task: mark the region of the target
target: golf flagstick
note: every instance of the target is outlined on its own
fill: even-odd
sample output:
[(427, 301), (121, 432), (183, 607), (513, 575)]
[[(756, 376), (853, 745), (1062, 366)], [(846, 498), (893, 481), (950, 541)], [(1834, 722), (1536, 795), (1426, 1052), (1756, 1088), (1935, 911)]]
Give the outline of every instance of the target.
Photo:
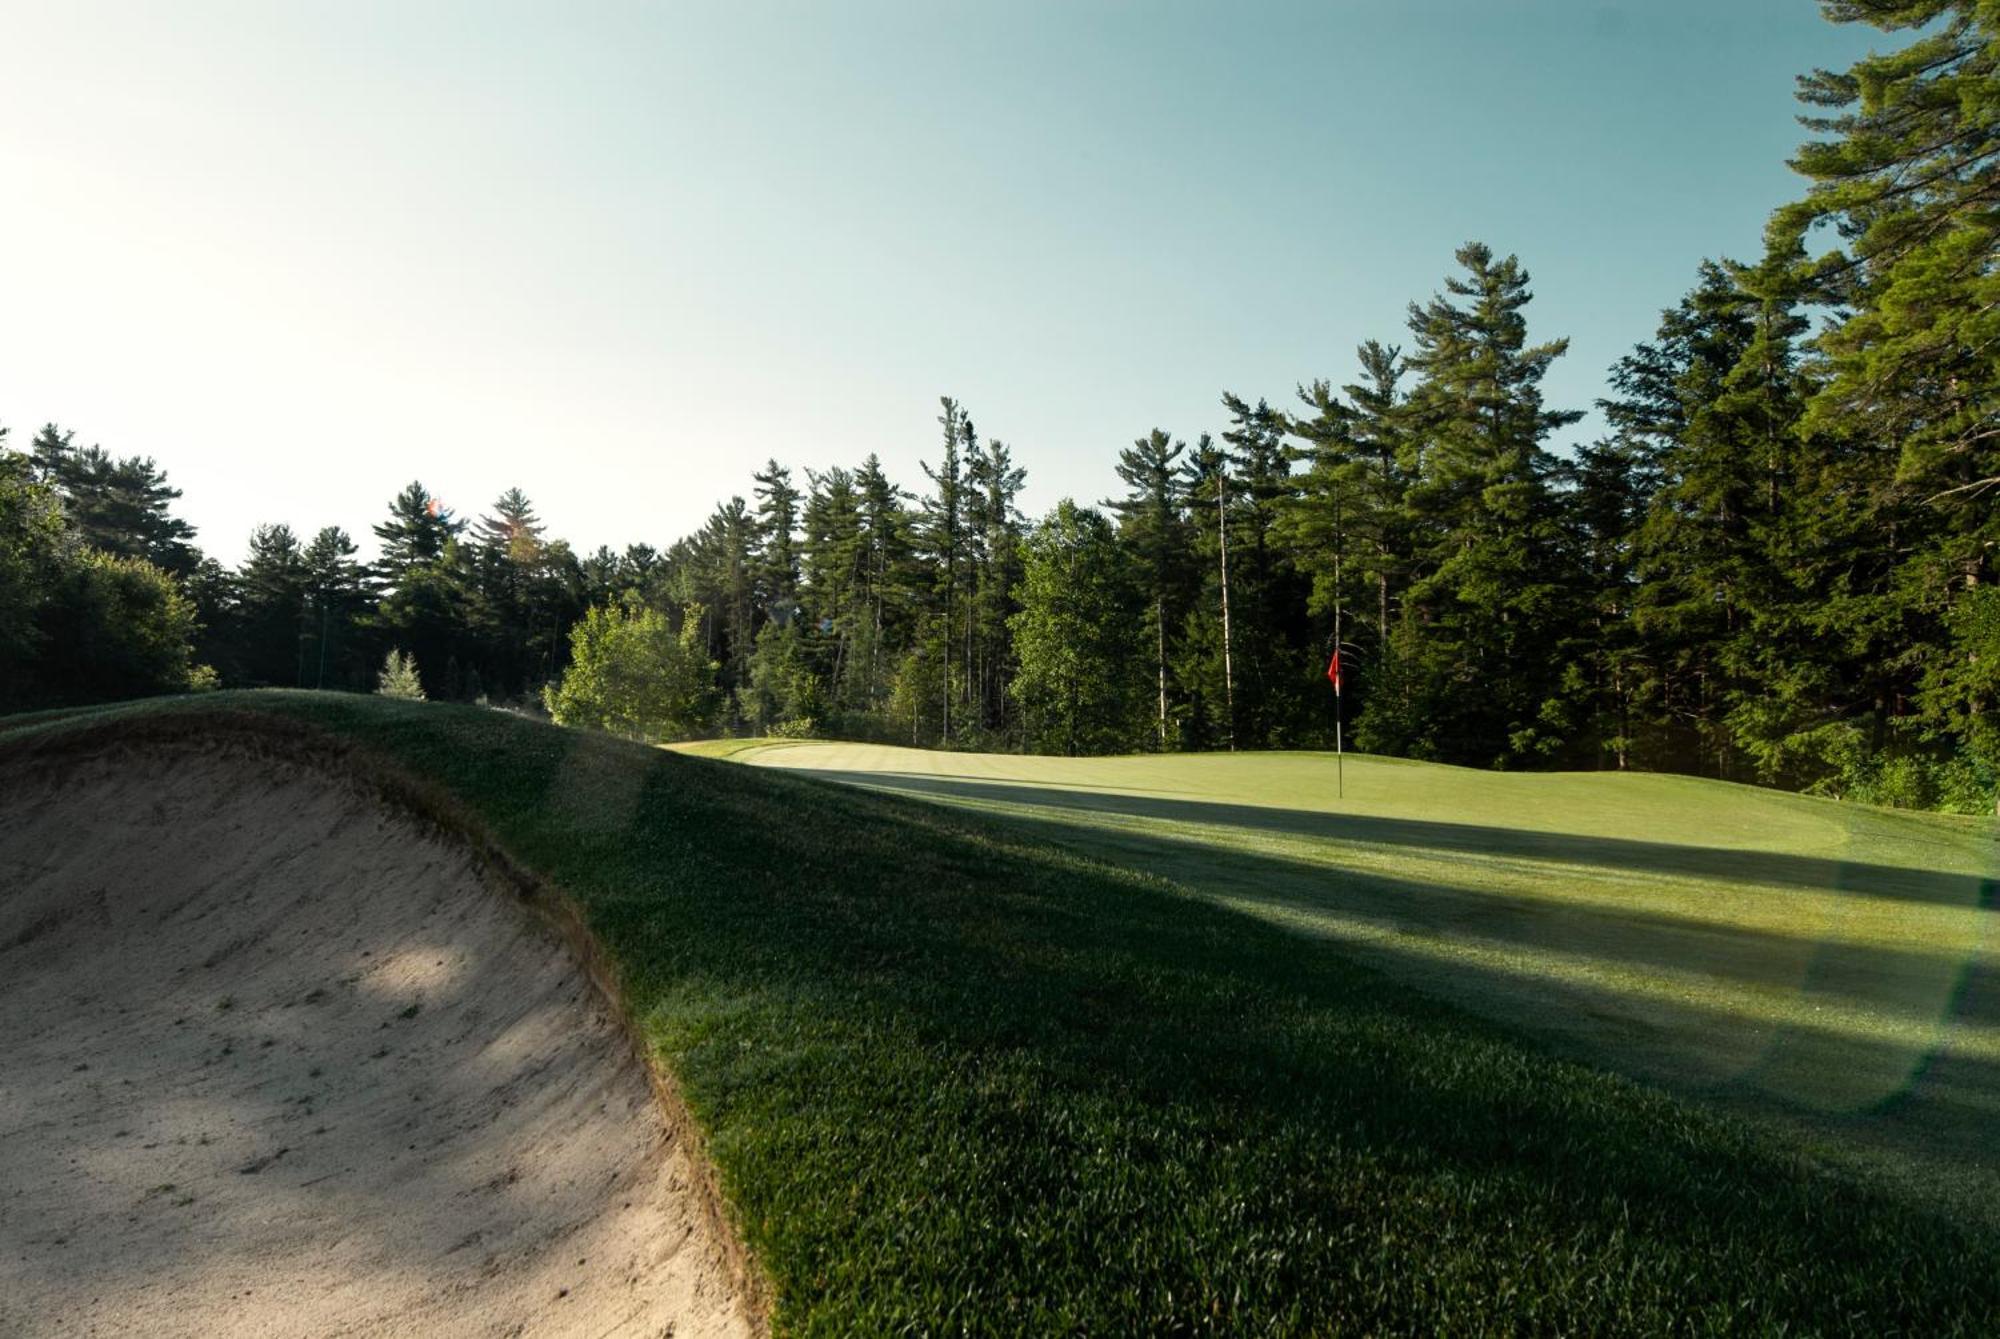
[(1340, 605), (1336, 603), (1334, 643), (1327, 674), (1336, 694), (1336, 743), (1337, 799), (1344, 799), (1344, 699), (1340, 658)]
[(1344, 753), (1342, 680), (1339, 649), (1337, 643), (1326, 674), (1333, 685), (1336, 696), (1336, 744), (1337, 798), (1344, 799)]
[(1340, 660), (1342, 621), (1341, 581), (1342, 535), (1340, 520), (1340, 495), (1335, 493), (1335, 541), (1333, 561), (1335, 616), (1334, 621), (1332, 654), (1328, 671), (1336, 696), (1336, 749), (1337, 799), (1344, 800), (1344, 761), (1343, 713), (1344, 699)]

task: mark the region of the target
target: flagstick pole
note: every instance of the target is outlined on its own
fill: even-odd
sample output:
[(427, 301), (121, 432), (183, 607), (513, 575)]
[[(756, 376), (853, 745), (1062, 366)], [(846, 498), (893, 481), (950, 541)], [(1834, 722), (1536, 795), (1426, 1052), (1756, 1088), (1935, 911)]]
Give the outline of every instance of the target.
[[(1336, 675), (1334, 682), (1336, 701), (1337, 798), (1344, 801), (1344, 741), (1343, 708), (1344, 702), (1343, 675)], [(1335, 559), (1335, 593), (1336, 599), (1334, 641), (1334, 662), (1337, 666), (1341, 643), (1341, 608), (1339, 582), (1340, 562), (1339, 548), (1337, 544)]]
[[(1340, 683), (1334, 683), (1334, 798), (1341, 799), (1348, 797), (1348, 741), (1342, 737), (1342, 697), (1347, 694), (1340, 691)], [(1340, 646), (1337, 641), (1333, 646)]]
[[(1344, 547), (1340, 518), (1340, 495), (1335, 493), (1334, 595), (1335, 599), (1334, 664), (1338, 666), (1341, 647), (1342, 611), (1341, 561)], [(1343, 713), (1344, 697), (1342, 675), (1336, 674), (1334, 681), (1336, 700), (1337, 799), (1344, 800), (1344, 746)]]

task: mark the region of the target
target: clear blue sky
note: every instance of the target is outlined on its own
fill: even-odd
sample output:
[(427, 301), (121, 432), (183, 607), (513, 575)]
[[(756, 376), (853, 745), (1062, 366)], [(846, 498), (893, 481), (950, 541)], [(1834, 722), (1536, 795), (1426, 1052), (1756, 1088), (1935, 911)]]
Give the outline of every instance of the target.
[(1029, 468), (1028, 510), (1111, 492), (1114, 452), (1156, 424), (1187, 437), (1221, 426), (1221, 390), (1285, 401), (1302, 379), (1348, 380), (1361, 338), (1401, 339), (1406, 304), (1437, 289), (1467, 238), (1520, 255), (1534, 277), (1533, 334), (1574, 341), (1547, 385), (1554, 404), (1587, 408), (1610, 362), (1653, 328), (1705, 255), (1753, 253), (1769, 208), (1795, 194), (1792, 76), (1895, 40), (1825, 23), (1812, 0), (1337, 0), (1293, 4), (1077, 3), (604, 4), (420, 3), (108, 5), (1, 0), (0, 416), (20, 444), (49, 418), (114, 451), (158, 456), (210, 552), (234, 562), (253, 523), (343, 524), (364, 543), (392, 493), (414, 476), (469, 515), (514, 483), (578, 546), (671, 541), (769, 457), (817, 469), (877, 451), (906, 484), (934, 449), (937, 395), (952, 393)]

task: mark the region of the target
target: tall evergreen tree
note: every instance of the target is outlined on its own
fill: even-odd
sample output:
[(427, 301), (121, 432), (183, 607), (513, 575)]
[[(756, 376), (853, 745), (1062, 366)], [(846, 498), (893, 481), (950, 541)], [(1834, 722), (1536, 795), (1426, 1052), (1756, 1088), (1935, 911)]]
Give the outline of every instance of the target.
[(894, 661), (889, 651), (900, 647), (907, 635), (915, 580), (911, 572), (913, 551), (912, 524), (904, 505), (909, 495), (889, 480), (876, 455), (870, 454), (856, 472), (855, 483), (861, 513), (862, 537), (866, 557), (862, 597), (869, 608), (870, 634), (866, 664), (869, 709), (879, 709), (886, 701)]
[(1567, 341), (1529, 345), (1524, 310), (1532, 298), (1528, 275), (1514, 256), (1498, 260), (1484, 244), (1470, 242), (1456, 254), (1465, 276), (1448, 278), (1445, 293), (1410, 309), (1411, 368), (1420, 377), (1409, 404), (1414, 443), (1409, 497), (1418, 567), (1391, 651), (1413, 686), (1403, 705), (1379, 694), (1361, 721), (1360, 741), (1367, 746), (1453, 761), (1501, 764), (1541, 755), (1558, 744), (1541, 715), (1558, 688), (1549, 649), (1573, 611), (1564, 606), (1575, 588), (1562, 571), (1561, 518), (1549, 484), (1553, 461), (1544, 444), (1549, 434), (1581, 416), (1544, 407), (1539, 384)]
[(1189, 580), (1186, 518), (1184, 512), (1186, 482), (1179, 463), (1187, 447), (1156, 427), (1120, 453), (1115, 470), (1128, 489), (1124, 498), (1106, 503), (1119, 516), (1120, 538), (1137, 563), (1142, 590), (1152, 615), (1156, 747), (1165, 752), (1170, 746), (1169, 680), (1169, 628), (1182, 620)]
[(473, 573), (458, 540), (465, 523), (416, 480), (391, 500), (388, 519), (372, 527), (382, 546), (375, 570), (383, 592), (375, 620), (386, 644), (413, 656), (424, 679), (424, 689), (431, 698), (454, 699), (462, 694), (467, 655), (476, 649), (471, 620)]
[(836, 466), (824, 473), (808, 471), (808, 489), (803, 509), (801, 559), (804, 636), (834, 712), (843, 719), (864, 714), (874, 706), (867, 674), (872, 658), (867, 550), (860, 501), (852, 471)]
[(1184, 466), (1183, 488), (1187, 503), (1192, 555), (1199, 575), (1179, 640), (1174, 673), (1186, 696), (1181, 736), (1189, 748), (1236, 747), (1234, 665), (1230, 565), (1230, 515), (1232, 503), (1228, 456), (1207, 433), (1202, 433)]
[(532, 607), (548, 577), (545, 529), (529, 498), (518, 488), (510, 488), (497, 498), (491, 511), (472, 528), (468, 558), (473, 571), (474, 615), (484, 690), (505, 696), (526, 692), (556, 634)]
[(973, 706), (980, 727), (1005, 734), (1011, 699), (1007, 686), (1014, 668), (1008, 621), (1017, 610), (1024, 529), (1017, 502), (1025, 483), (1025, 470), (1014, 464), (1011, 449), (997, 438), (990, 438), (970, 456), (967, 471), (967, 531), (977, 537), (977, 562), (968, 603), (967, 626), (971, 630)]
[[(1858, 475), (1873, 479), (1865, 505), (1875, 531), (1894, 534), (1893, 582), (1906, 625), (1896, 630), (1908, 656), (1923, 663), (1922, 705), (1942, 765), (1968, 743), (1989, 771), (2000, 767), (2000, 739), (1985, 686), (1992, 643), (1975, 630), (1992, 624), (2000, 569), (2000, 515), (1991, 504), (2000, 484), (2000, 190), (2000, 11), (1988, 0), (1822, 0), (1829, 19), (1914, 34), (1900, 49), (1872, 53), (1844, 71), (1818, 70), (1800, 81), (1800, 98), (1814, 111), (1804, 123), (1823, 137), (1801, 147), (1792, 165), (1810, 181), (1805, 198), (1776, 212), (1766, 236), (1771, 265), (1835, 318), (1816, 342), (1820, 363), (1806, 403), (1803, 431), (1862, 450), (1871, 444), (1891, 458), (1878, 467), (1856, 465)], [(1877, 736), (1902, 714), (1897, 685), (1876, 680)], [(1807, 249), (1828, 233), (1841, 245), (1815, 257)], [(1850, 628), (1870, 618), (1857, 607), (1840, 620)]]
[(178, 577), (191, 574), (201, 558), (194, 546), (195, 529), (170, 509), (182, 495), (151, 457), (114, 458), (99, 447), (76, 448), (73, 434), (49, 423), (41, 431), (31, 446), (36, 474), (59, 491), (69, 523), (82, 543), (102, 552), (145, 561)]
[(365, 573), (355, 559), (357, 547), (346, 531), (335, 525), (320, 529), (302, 553), (306, 602), (305, 629), (311, 659), (305, 681), (315, 688), (364, 686), (369, 657), (367, 647), (357, 644), (353, 633), (369, 599)]
[(927, 555), (935, 565), (936, 633), (927, 641), (936, 648), (941, 670), (940, 735), (948, 742), (953, 736), (952, 699), (958, 692), (953, 674), (954, 642), (959, 626), (958, 607), (963, 586), (960, 570), (965, 548), (964, 526), (965, 486), (962, 448), (977, 439), (974, 428), (964, 411), (951, 397), (941, 397), (942, 412), (938, 420), (943, 429), (943, 448), (937, 465), (923, 464), (935, 492), (921, 500), (925, 516), (924, 537)]
[(257, 526), (250, 537), (246, 559), (237, 576), (238, 603), (235, 619), (239, 669), (251, 684), (295, 687), (304, 685), (305, 619), (308, 572), (303, 551), (295, 533), (284, 523)]
[(1238, 740), (1259, 747), (1282, 747), (1293, 741), (1305, 687), (1315, 679), (1304, 616), (1307, 582), (1297, 570), (1279, 529), (1298, 487), (1291, 471), (1293, 452), (1286, 442), (1287, 418), (1260, 399), (1254, 406), (1226, 391), (1221, 399), (1232, 423), (1224, 432), (1231, 483), (1228, 510), (1232, 581), (1232, 635), (1235, 688), (1235, 728)]
[(392, 588), (398, 585), (412, 569), (439, 561), (443, 557), (446, 544), (461, 533), (465, 525), (418, 481), (413, 481), (391, 500), (389, 518), (372, 528), (382, 547), (376, 567), (381, 581)]
[(760, 551), (759, 580), (762, 595), (768, 607), (790, 609), (796, 605), (799, 581), (798, 528), (800, 499), (789, 470), (771, 458), (764, 469), (753, 474), (757, 504), (757, 531)]

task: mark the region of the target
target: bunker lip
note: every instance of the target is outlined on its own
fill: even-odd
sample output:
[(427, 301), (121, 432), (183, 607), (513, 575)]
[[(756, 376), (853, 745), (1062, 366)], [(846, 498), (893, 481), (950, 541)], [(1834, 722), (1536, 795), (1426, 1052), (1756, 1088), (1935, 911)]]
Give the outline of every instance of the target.
[[(420, 780), (383, 756), (302, 722), (256, 711), (195, 708), (116, 719), (58, 723), (0, 738), (0, 784), (12, 814), (0, 814), (0, 842), (14, 836), (6, 819), (32, 830), (37, 799), (62, 786), (103, 791), (130, 810), (137, 797), (116, 795), (123, 772), (158, 772), (151, 792), (206, 816), (255, 792), (289, 789), (286, 797), (337, 792), (346, 812), (332, 815), (332, 827), (368, 820), (396, 830), (392, 838), (430, 846), (432, 873), (455, 862), (463, 891), (521, 929), (537, 924), (554, 936), (534, 935), (570, 982), (577, 1012), (600, 1014), (612, 1062), (593, 1061), (595, 1071), (622, 1067), (630, 1055), (650, 1090), (649, 1117), (678, 1161), (675, 1174), (686, 1242), (660, 1248), (669, 1257), (690, 1249), (714, 1257), (704, 1289), (727, 1294), (709, 1317), (673, 1317), (681, 1334), (763, 1333), (768, 1327), (768, 1289), (731, 1221), (700, 1131), (674, 1083), (645, 1042), (626, 1004), (615, 965), (590, 932), (577, 903), (507, 853), (479, 820), (444, 789)], [(32, 1123), (15, 1106), (31, 1113), (36, 1099), (23, 1084), (10, 1102), (0, 1083), (0, 1166), (26, 1158)], [(6, 917), (0, 950), (26, 954), (65, 932), (47, 916), (31, 915), (23, 926)], [(182, 778), (234, 793), (203, 811), (204, 795), (175, 797)], [(406, 1323), (428, 1332), (449, 1331), (450, 1307), (440, 1315), (409, 1314)], [(20, 850), (6, 863), (25, 872), (35, 868), (42, 850)], [(105, 897), (102, 888), (76, 890), (75, 908)], [(119, 1076), (76, 1069), (77, 1079), (117, 1084)], [(52, 1240), (40, 1246), (39, 1261), (70, 1243)], [(625, 1321), (605, 1316), (591, 1323), (613, 1332)], [(62, 819), (72, 834), (99, 820)], [(137, 1015), (147, 1002), (131, 998), (118, 1007)], [(284, 1165), (275, 1145), (264, 1153), (272, 1169)], [(578, 995), (577, 966), (595, 999)], [(1, 1328), (25, 1322), (33, 1333), (33, 1318), (12, 1317)], [(79, 922), (67, 932), (73, 939), (89, 928)], [(17, 1242), (6, 1253), (28, 1260)], [(75, 1069), (96, 1057), (78, 1053)], [(0, 1238), (36, 1229), (20, 1225)], [(477, 1293), (458, 1294), (468, 1306)]]

